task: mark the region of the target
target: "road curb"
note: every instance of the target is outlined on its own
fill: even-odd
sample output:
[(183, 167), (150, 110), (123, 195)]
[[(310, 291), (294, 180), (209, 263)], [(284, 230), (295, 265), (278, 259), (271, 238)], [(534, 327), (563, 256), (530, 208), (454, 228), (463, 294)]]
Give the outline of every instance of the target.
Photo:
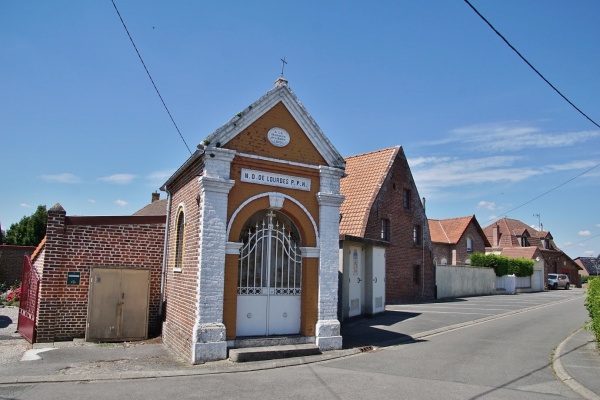
[(581, 328), (574, 332), (561, 342), (557, 348), (553, 357), (552, 364), (555, 373), (558, 379), (572, 390), (584, 398), (590, 400), (600, 400), (600, 396), (591, 391), (576, 380), (567, 372), (562, 363), (561, 359), (563, 355), (563, 351), (567, 343), (571, 340), (573, 336), (580, 332), (583, 328)]
[[(164, 377), (177, 377), (211, 375), (259, 371), (322, 362), (360, 354), (373, 350), (404, 344), (435, 335), (448, 332), (478, 324), (550, 306), (577, 299), (578, 298), (570, 298), (555, 302), (533, 306), (496, 315), (486, 317), (418, 333), (406, 338), (392, 340), (378, 343), (368, 347), (369, 349), (359, 347), (350, 349), (329, 351), (320, 355), (244, 363), (234, 363), (228, 360), (214, 362), (193, 366), (189, 369), (165, 371), (136, 371), (102, 374), (58, 375), (0, 377), (0, 386), (4, 385), (46, 383), (106, 381), (116, 380), (150, 379)], [(585, 397), (589, 399), (600, 399), (597, 395), (590, 392), (594, 397)], [(579, 384), (582, 389), (589, 391)]]

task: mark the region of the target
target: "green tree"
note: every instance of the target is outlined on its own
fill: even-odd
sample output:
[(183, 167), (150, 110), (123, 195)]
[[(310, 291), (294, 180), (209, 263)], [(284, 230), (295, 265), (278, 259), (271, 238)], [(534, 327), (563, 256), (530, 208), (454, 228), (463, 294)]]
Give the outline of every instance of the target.
[(25, 216), (17, 223), (11, 224), (10, 228), (7, 230), (4, 238), (4, 242), (10, 245), (33, 246), (37, 246), (43, 239), (46, 233), (46, 227), (48, 214), (45, 205), (39, 205), (34, 213), (30, 216)]

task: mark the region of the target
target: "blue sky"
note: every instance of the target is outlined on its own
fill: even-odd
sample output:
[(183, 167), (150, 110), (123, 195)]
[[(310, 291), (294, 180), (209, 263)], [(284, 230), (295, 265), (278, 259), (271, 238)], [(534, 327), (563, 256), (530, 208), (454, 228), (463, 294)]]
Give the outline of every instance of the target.
[[(272, 87), (281, 70), (281, 58), (286, 57), (285, 76), (291, 87), (343, 157), (402, 144), (421, 196), (427, 197), (427, 217), (439, 219), (475, 214), (482, 227), (505, 215), (537, 227), (538, 219), (571, 258), (600, 254), (599, 167), (528, 204), (524, 204), (600, 163), (600, 130), (571, 107), (545, 83), (462, 1), (225, 1), (221, 2), (114, 0), (184, 138), (191, 148)], [(40, 205), (62, 204), (69, 215), (130, 215), (150, 201), (150, 195), (190, 156), (155, 92), (110, 1), (0, 1), (0, 222), (4, 230)], [(600, 122), (600, 23), (600, 2), (594, 0), (498, 1), (471, 0), (474, 5), (551, 82), (595, 121)]]

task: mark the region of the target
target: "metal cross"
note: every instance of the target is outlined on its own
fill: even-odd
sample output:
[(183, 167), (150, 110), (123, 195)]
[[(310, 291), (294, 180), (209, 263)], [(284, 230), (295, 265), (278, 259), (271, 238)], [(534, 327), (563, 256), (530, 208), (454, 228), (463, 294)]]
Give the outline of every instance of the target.
[(282, 63), (281, 77), (283, 77), (284, 72), (284, 68), (287, 63), (285, 59), (285, 56), (281, 59)]

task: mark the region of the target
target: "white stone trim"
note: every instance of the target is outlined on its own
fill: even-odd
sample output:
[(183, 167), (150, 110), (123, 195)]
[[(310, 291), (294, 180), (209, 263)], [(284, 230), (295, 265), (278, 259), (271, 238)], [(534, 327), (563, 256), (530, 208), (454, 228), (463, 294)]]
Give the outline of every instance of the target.
[(240, 254), (240, 250), (244, 243), (240, 242), (227, 242), (226, 245), (226, 254), (229, 255), (238, 255)]
[(284, 160), (267, 157), (256, 155), (244, 153), (236, 153), (240, 157), (249, 158), (281, 164), (305, 168), (318, 170), (319, 166), (302, 163)]
[(290, 200), (301, 208), (309, 219), (310, 219), (317, 242), (317, 247), (319, 242), (319, 231), (317, 227), (316, 223), (312, 216), (309, 212), (304, 205), (294, 198), (286, 194), (278, 192), (266, 192), (255, 195), (249, 198), (245, 201), (235, 210), (230, 219), (227, 228), (227, 237), (230, 237), (231, 228), (239, 212), (244, 208), (250, 203), (258, 199), (263, 197), (267, 197), (274, 194), (281, 195), (285, 198)]
[(302, 258), (319, 258), (320, 255), (320, 251), (319, 247), (300, 247)]

